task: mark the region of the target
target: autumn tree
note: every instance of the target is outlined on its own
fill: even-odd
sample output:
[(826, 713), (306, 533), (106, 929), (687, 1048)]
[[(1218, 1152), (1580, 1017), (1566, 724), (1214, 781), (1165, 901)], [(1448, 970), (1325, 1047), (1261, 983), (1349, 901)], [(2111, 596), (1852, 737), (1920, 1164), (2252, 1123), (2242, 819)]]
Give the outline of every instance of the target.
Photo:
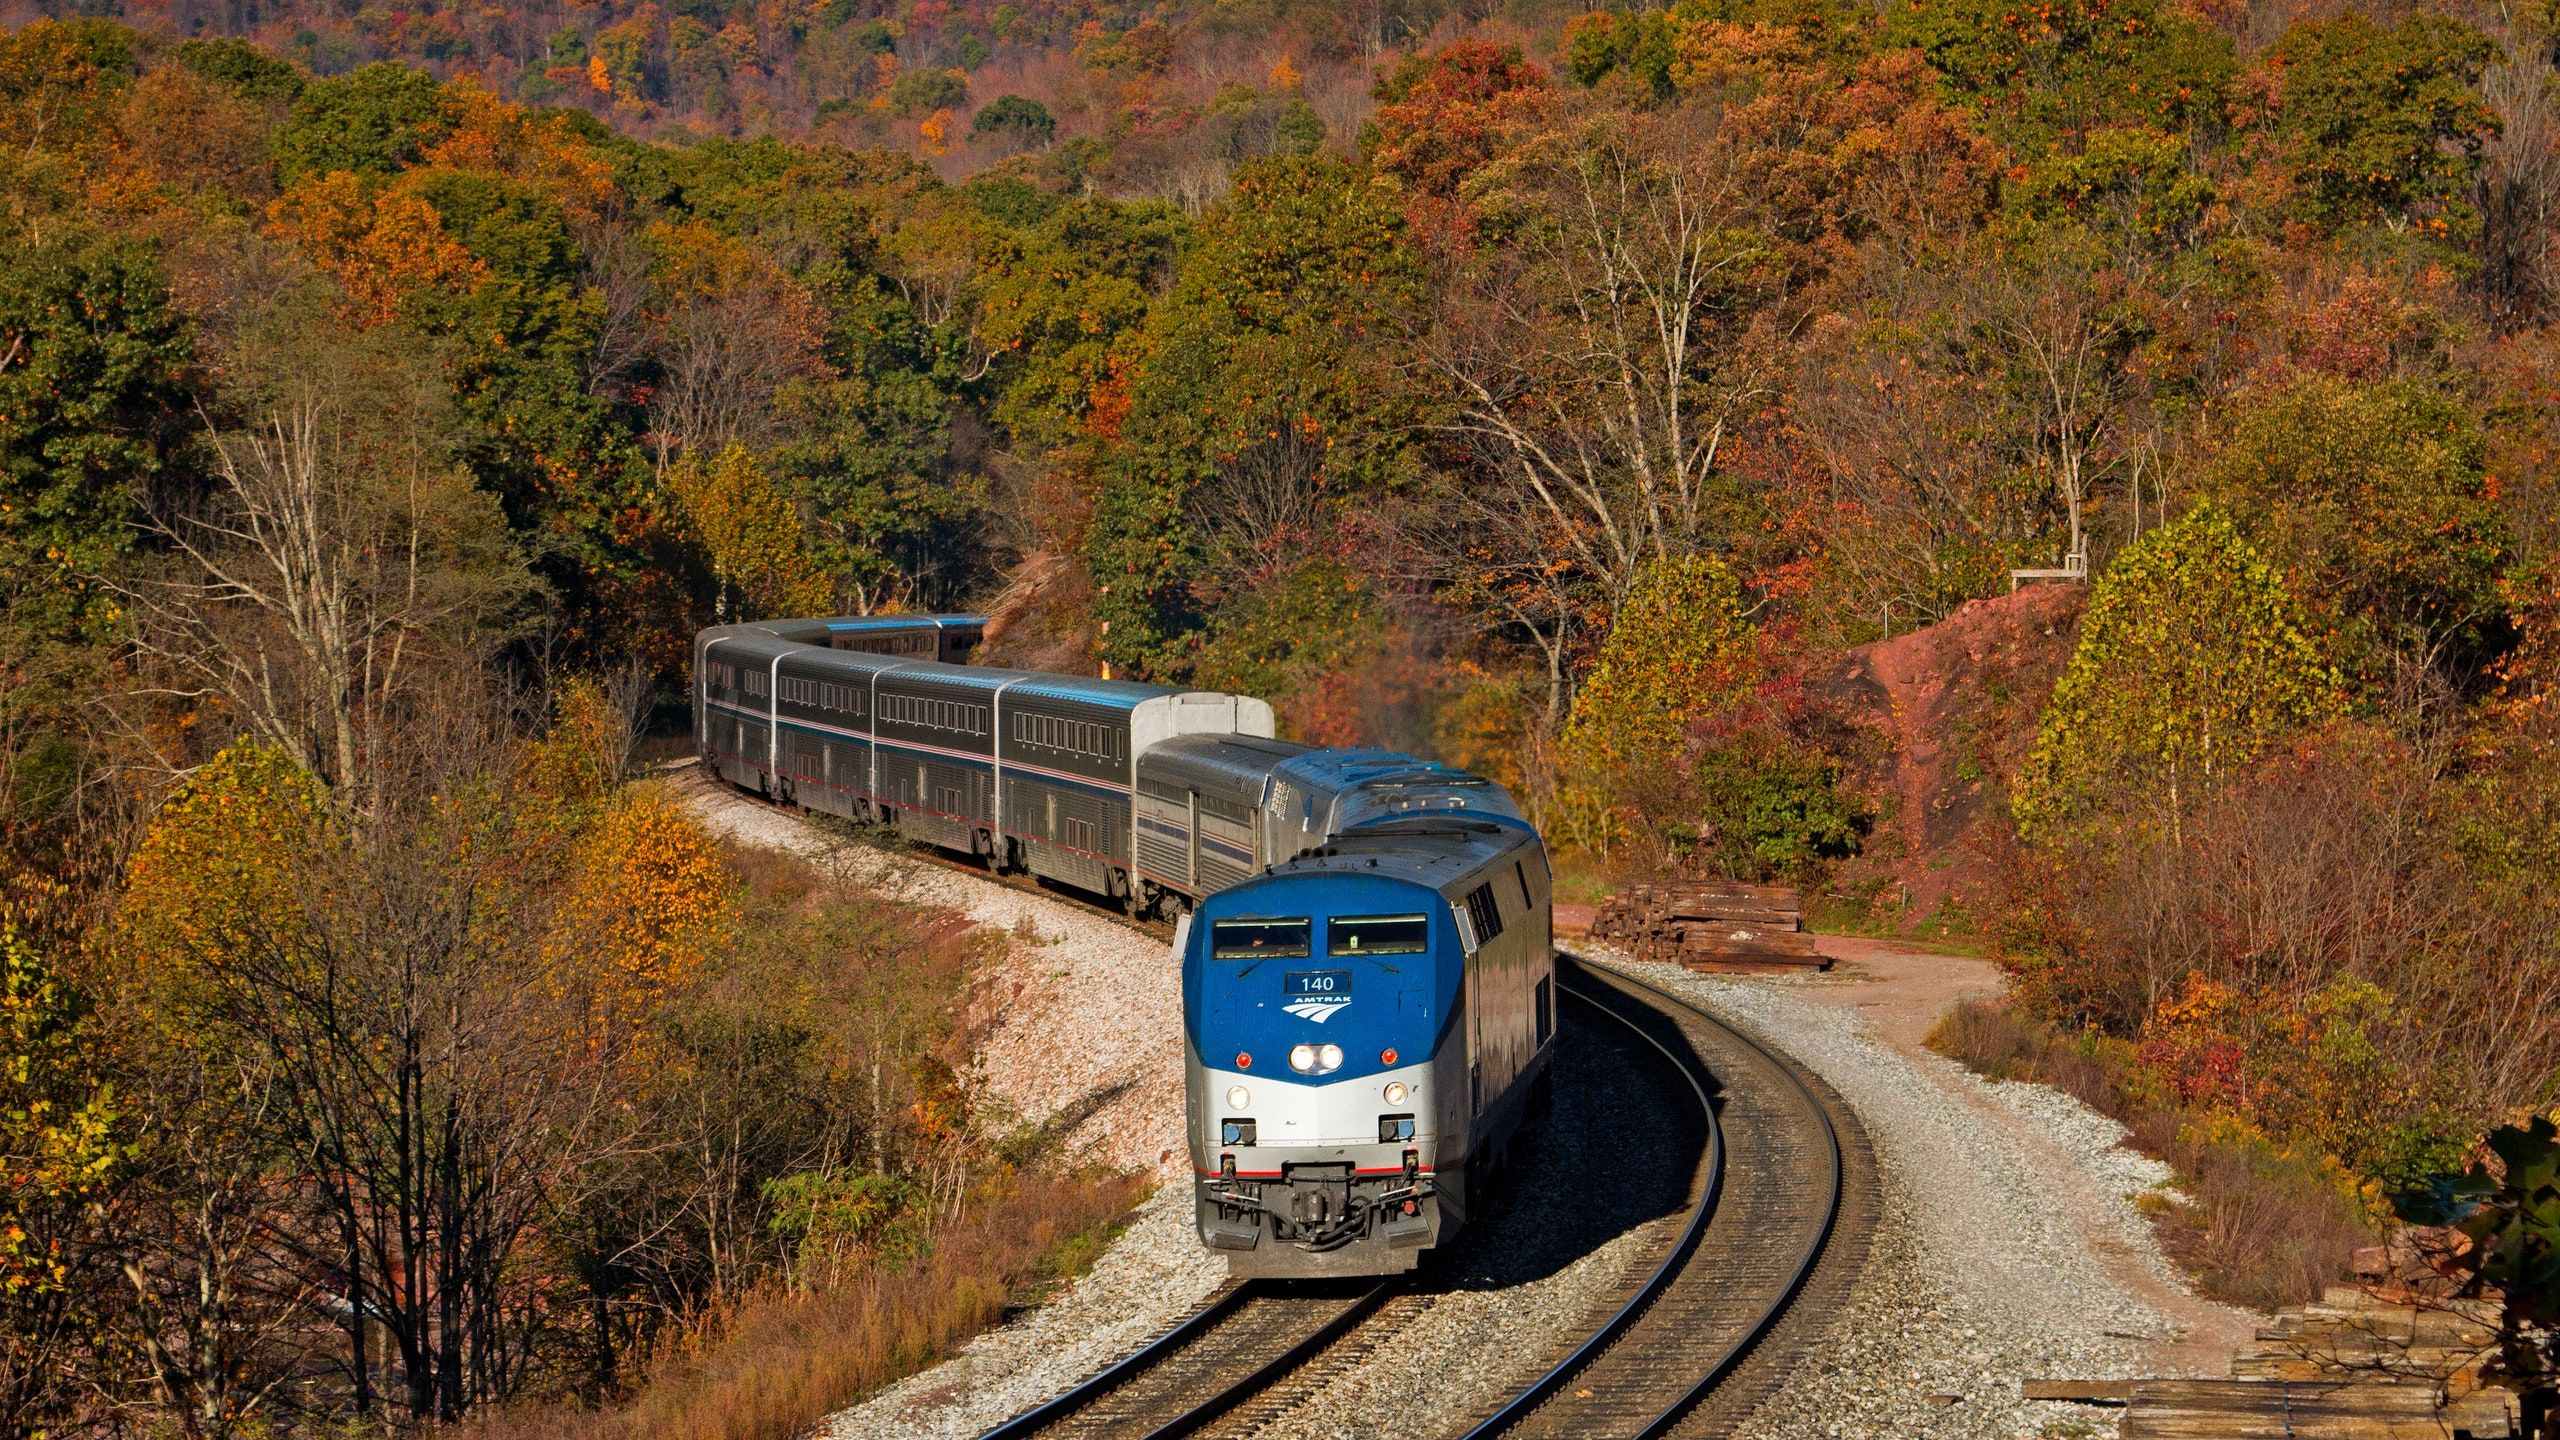
[(2457, 402), (2412, 381), (2361, 383), (2325, 375), (2305, 375), (2241, 408), (2203, 486), (2263, 554), (2281, 564), (2335, 660), (2363, 685), (2380, 680), (2396, 655), (2459, 675), (2483, 663), (2502, 641), (2504, 608), (2498, 585), (2507, 554), (2507, 530), (2495, 502), (2478, 425)]
[(98, 1302), (108, 1254), (103, 1221), (129, 1155), (126, 1120), (105, 1074), (85, 1003), (31, 940), (0, 914), (0, 1167), (11, 1179), (0, 1191), (0, 1433), (41, 1437), (51, 1425), (71, 1422), (80, 1399), (76, 1360), (101, 1342), (104, 1321)]
[(651, 391), (650, 414), (661, 471), (679, 454), (719, 455), (732, 447), (768, 448), (785, 433), (777, 409), (783, 386), (822, 372), (819, 349), (825, 316), (812, 295), (754, 247), (697, 221), (653, 230), (648, 239), (657, 259), (652, 310), (657, 380)]
[(137, 642), (159, 685), (186, 699), (218, 698), (257, 734), (329, 781), (349, 804), (373, 804), (379, 745), (400, 710), (440, 668), (476, 659), (478, 648), (505, 630), (530, 584), (493, 502), (453, 465), (446, 438), (450, 415), (438, 376), (384, 332), (336, 332), (311, 299), (286, 299), (253, 331), (240, 356), (237, 421), (212, 424), (206, 438), (220, 484), (203, 503), (156, 507), (145, 524), (166, 552), (153, 566), (116, 580), (116, 592), (134, 612)]
[(763, 465), (745, 447), (733, 444), (708, 461), (689, 454), (670, 470), (667, 483), (709, 555), (720, 588), (719, 615), (741, 619), (828, 613), (831, 598), (829, 581), (807, 553), (799, 514), (774, 486)]
[[(1472, 463), (1433, 500), (1478, 522), (1460, 531), (1433, 521), (1424, 549), (1444, 585), (1487, 573), (1470, 555), (1538, 565), (1504, 609), (1547, 657), (1551, 709), (1560, 713), (1574, 637), (1589, 613), (1615, 610), (1647, 565), (1697, 548), (1740, 517), (1726, 449), (1744, 423), (1775, 395), (1774, 307), (1786, 291), (1791, 260), (1770, 232), (1746, 160), (1714, 139), (1719, 120), (1712, 108), (1639, 114), (1595, 110), (1556, 130), (1529, 135), (1471, 191), (1483, 237), (1420, 337), (1424, 363), (1454, 399), (1434, 428)], [(1585, 592), (1577, 604), (1558, 584)]]
[(2023, 832), (2034, 838), (2067, 834), (2093, 822), (2121, 799), (2157, 799), (2174, 828), (2182, 809), (2287, 736), (2341, 715), (2345, 702), (2341, 679), (2306, 633), (2309, 621), (2275, 569), (2220, 510), (2203, 504), (2130, 546), (2103, 575), (2092, 597), (2073, 656), (2042, 715), (2034, 748), (2016, 783), (2011, 806)]

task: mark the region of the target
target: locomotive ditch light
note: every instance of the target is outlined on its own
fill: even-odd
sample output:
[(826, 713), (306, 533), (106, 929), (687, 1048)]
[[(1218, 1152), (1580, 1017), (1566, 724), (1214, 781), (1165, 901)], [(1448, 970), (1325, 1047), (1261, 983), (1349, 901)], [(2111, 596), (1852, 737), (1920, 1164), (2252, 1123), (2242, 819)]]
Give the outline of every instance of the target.
[(1232, 1146), (1249, 1146), (1256, 1143), (1257, 1124), (1251, 1118), (1228, 1118), (1221, 1121), (1221, 1144)]
[(1396, 1081), (1387, 1084), (1382, 1091), (1385, 1102), (1391, 1105), (1399, 1105), (1403, 1103), (1408, 1092), (1404, 1082)]
[(1242, 1110), (1250, 1107), (1250, 1094), (1246, 1087), (1238, 1085), (1230, 1087), (1226, 1094), (1226, 1098), (1231, 1109)]
[(1384, 1144), (1410, 1143), (1415, 1137), (1415, 1118), (1411, 1115), (1383, 1115), (1379, 1117), (1378, 1128), (1379, 1143)]

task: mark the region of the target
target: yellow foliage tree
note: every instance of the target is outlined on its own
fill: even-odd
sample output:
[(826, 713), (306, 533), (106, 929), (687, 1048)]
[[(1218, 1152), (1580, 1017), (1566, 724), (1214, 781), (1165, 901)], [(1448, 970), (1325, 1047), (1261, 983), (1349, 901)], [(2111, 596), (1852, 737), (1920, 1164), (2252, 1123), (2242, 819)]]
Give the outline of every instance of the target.
[(1576, 696), (1566, 727), (1564, 748), (1569, 764), (1601, 772), (1652, 769), (1671, 763), (1694, 725), (1730, 707), (1745, 685), (1755, 631), (1743, 614), (1740, 585), (1723, 563), (1702, 555), (1661, 558), (1644, 567), (1612, 622), (1593, 673)]
[(444, 107), (450, 131), (424, 152), (425, 165), (497, 174), (533, 186), (558, 201), (572, 215), (591, 220), (614, 201), (615, 183), (611, 168), (568, 123), (564, 115), (541, 115), (495, 96), (477, 78), (466, 74), (449, 83)]
[(571, 862), (566, 895), (557, 915), (548, 951), (553, 974), (587, 994), (590, 1022), (608, 1032), (638, 1027), (657, 1004), (692, 981), (728, 940), (732, 922), (733, 877), (711, 837), (660, 790), (636, 787), (622, 793), (578, 842)]
[(175, 1006), (165, 1012), (182, 1029), (193, 978), (231, 962), (300, 920), (311, 897), (307, 881), (339, 839), (338, 822), (321, 782), (278, 747), (243, 739), (231, 745), (195, 773), (159, 810), (128, 867), (119, 931), (126, 950), (137, 962), (137, 981)]
[(761, 463), (742, 445), (730, 445), (707, 465), (689, 454), (670, 470), (668, 484), (710, 557), (719, 586), (722, 619), (744, 619), (826, 612), (832, 600), (828, 579), (807, 550), (797, 511), (773, 484)]

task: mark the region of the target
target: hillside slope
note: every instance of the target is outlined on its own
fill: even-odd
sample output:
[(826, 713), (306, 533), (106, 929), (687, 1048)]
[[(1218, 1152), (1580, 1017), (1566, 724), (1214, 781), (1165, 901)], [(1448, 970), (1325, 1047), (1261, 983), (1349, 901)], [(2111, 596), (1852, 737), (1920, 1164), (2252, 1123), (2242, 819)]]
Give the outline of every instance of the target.
[(1998, 857), (2009, 843), (2008, 784), (2032, 744), (2037, 714), (2070, 655), (2087, 592), (2080, 586), (2044, 585), (1968, 603), (1940, 624), (1850, 650), (1816, 686), (1878, 741), (1857, 781), (1879, 801), (1881, 816), (1866, 857), (1847, 878), (1853, 883), (1883, 881), (1880, 899), (1889, 906), (1898, 896), (1903, 924), (1963, 927), (1997, 877)]

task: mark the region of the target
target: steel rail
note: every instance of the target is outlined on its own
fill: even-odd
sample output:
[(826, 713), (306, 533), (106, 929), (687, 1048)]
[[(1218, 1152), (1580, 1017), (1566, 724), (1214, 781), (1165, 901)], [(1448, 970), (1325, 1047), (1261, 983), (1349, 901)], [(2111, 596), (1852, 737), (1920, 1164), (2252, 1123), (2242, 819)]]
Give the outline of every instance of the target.
[(1245, 1282), (1229, 1282), (1212, 1295), (1208, 1302), (1146, 1345), (1053, 1399), (985, 1432), (978, 1440), (1019, 1440), (1053, 1424), (1181, 1348), (1225, 1318), (1244, 1302), (1252, 1286)]
[[(1746, 1033), (1685, 998), (1639, 978), (1611, 970), (1610, 978), (1645, 992), (1661, 1003), (1716, 1029), (1755, 1054), (1792, 1087), (1821, 1122), (1826, 1169), (1822, 1218), (1782, 1284), (1770, 1297), (1755, 1320), (1691, 1382), (1628, 1435), (1628, 1440), (1651, 1440), (1670, 1431), (1733, 1371), (1777, 1324), (1814, 1271), (1837, 1226), (1844, 1194), (1845, 1168), (1839, 1135), (1820, 1096), (1804, 1083), (1796, 1068)], [(1593, 1362), (1659, 1299), (1685, 1268), (1716, 1208), (1711, 1202), (1699, 1206), (1674, 1253), (1649, 1278), (1645, 1286), (1574, 1352), (1491, 1416), (1466, 1432), (1466, 1440), (1486, 1440), (1513, 1427)], [(1684, 1061), (1634, 1021), (1578, 992), (1570, 991), (1634, 1031), (1670, 1059), (1704, 1096), (1700, 1079), (1704, 1062)], [(1724, 1128), (1716, 1119), (1714, 1133), (1719, 1193), (1723, 1162)], [(1559, 953), (1581, 970), (1590, 968)]]

